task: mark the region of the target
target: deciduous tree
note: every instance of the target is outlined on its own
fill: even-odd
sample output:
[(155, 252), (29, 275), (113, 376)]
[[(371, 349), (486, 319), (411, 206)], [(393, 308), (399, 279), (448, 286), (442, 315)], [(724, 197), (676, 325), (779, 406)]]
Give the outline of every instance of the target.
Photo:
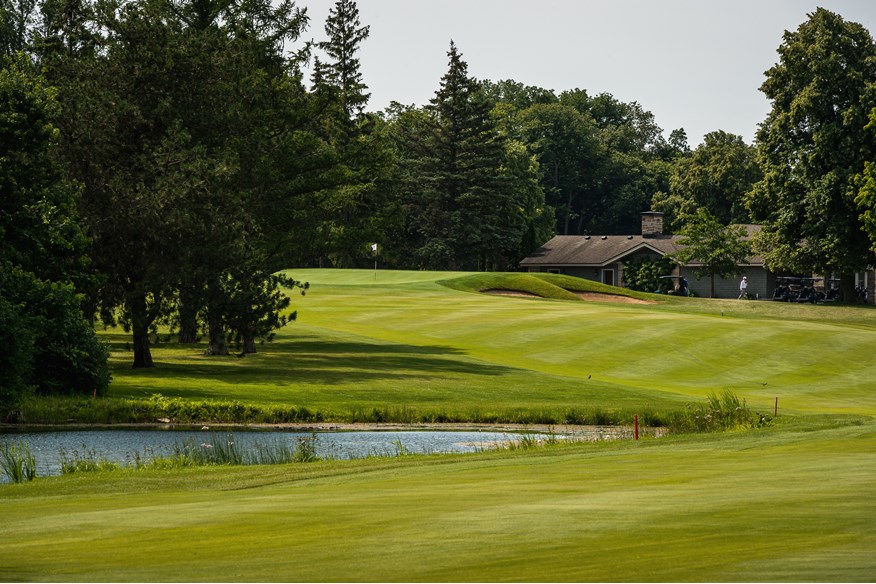
[(73, 281), (81, 281), (86, 259), (83, 254), (87, 242), (80, 227), (75, 209), (76, 190), (63, 176), (54, 156), (57, 133), (54, 121), (58, 114), (55, 93), (36, 72), (29, 59), (21, 54), (14, 58), (0, 57), (0, 227), (0, 322), (3, 356), (0, 361), (0, 408), (12, 409), (20, 395), (31, 389), (43, 394), (105, 394), (110, 377), (107, 364), (107, 351), (98, 341), (89, 321), (83, 317), (80, 299), (74, 292)]
[(668, 193), (660, 192), (652, 198), (652, 208), (665, 213), (665, 220), (669, 229), (680, 228), (702, 207), (724, 224), (751, 222), (745, 204), (745, 197), (755, 183), (762, 178), (756, 159), (756, 149), (746, 144), (741, 137), (719, 130), (705, 135), (703, 143), (687, 156), (678, 157), (672, 165)]
[(771, 102), (771, 111), (757, 132), (758, 160), (765, 176), (756, 185), (747, 201), (753, 219), (764, 225), (758, 243), (765, 262), (772, 270), (786, 270), (801, 273), (840, 273), (843, 298), (851, 298), (854, 284), (853, 274), (874, 261), (869, 239), (862, 229), (861, 213), (855, 202), (857, 191), (853, 178), (864, 170), (864, 162), (875, 158), (876, 140), (872, 132), (865, 129), (871, 109), (876, 101), (876, 47), (869, 32), (859, 24), (846, 21), (838, 14), (819, 8), (795, 31), (785, 32), (779, 51), (779, 62), (766, 72), (766, 80), (760, 88)]
[(741, 273), (740, 264), (745, 263), (752, 252), (746, 237), (747, 233), (745, 227), (738, 225), (725, 226), (705, 209), (699, 209), (681, 231), (683, 237), (678, 242), (682, 249), (670, 257), (680, 265), (693, 264), (698, 266), (694, 271), (697, 278), (710, 277), (710, 297), (714, 297), (714, 285), (715, 277), (727, 278)]

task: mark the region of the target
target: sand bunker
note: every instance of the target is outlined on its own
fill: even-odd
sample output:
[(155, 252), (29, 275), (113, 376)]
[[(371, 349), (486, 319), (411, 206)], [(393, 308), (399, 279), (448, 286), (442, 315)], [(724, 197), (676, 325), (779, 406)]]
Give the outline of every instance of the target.
[[(642, 300), (623, 296), (600, 293), (571, 291), (583, 300), (610, 303), (637, 304), (655, 304), (655, 301)], [(522, 291), (506, 289), (490, 289), (482, 291), (484, 293), (494, 295), (533, 298), (540, 298), (538, 295)]]
[(592, 301), (631, 304), (654, 304), (657, 302), (646, 300), (642, 300), (624, 296), (587, 292), (573, 292), (583, 300)]
[(487, 294), (503, 296), (525, 297), (532, 298), (542, 298), (535, 294), (530, 293), (521, 291), (505, 289), (489, 289), (481, 291)]

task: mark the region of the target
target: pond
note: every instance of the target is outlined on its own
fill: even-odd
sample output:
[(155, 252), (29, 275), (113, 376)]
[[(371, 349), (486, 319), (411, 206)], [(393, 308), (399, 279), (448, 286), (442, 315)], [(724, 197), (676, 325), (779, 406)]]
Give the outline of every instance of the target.
[[(318, 458), (345, 459), (362, 458), (370, 456), (397, 456), (401, 454), (425, 454), (473, 452), (494, 447), (514, 439), (515, 435), (508, 432), (468, 430), (430, 431), (426, 430), (404, 431), (359, 431), (347, 430), (339, 431), (223, 429), (202, 430), (190, 429), (91, 429), (0, 432), (0, 447), (21, 443), (27, 444), (36, 461), (37, 477), (60, 475), (62, 460), (105, 460), (125, 466), (134, 466), (136, 460), (144, 461), (158, 457), (167, 457), (186, 444), (209, 448), (212, 442), (233, 440), (234, 447), (240, 451), (276, 446), (294, 448), (303, 440), (310, 440)], [(534, 438), (547, 438), (545, 434), (527, 434)], [(0, 482), (8, 482), (8, 478), (3, 475)]]

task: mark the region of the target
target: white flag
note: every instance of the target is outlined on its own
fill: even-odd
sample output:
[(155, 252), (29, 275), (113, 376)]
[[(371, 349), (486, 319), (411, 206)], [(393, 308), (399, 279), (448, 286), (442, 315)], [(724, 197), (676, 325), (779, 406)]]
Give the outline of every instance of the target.
[(378, 244), (374, 243), (370, 245), (373, 252), (377, 252), (378, 248)]

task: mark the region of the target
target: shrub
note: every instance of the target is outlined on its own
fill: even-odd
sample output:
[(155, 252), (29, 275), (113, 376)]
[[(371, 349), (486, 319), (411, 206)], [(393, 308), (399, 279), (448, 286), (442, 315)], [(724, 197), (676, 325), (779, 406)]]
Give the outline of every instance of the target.
[(657, 291), (666, 292), (671, 288), (671, 281), (667, 279), (661, 279), (660, 276), (670, 274), (674, 268), (674, 263), (666, 258), (654, 259), (647, 256), (639, 256), (625, 262), (623, 268), (624, 286), (630, 289), (645, 292), (653, 292)]
[[(21, 344), (29, 340), (24, 336), (18, 335), (20, 359), (18, 367), (23, 368), (22, 377), (40, 395), (91, 395), (96, 391), (98, 395), (105, 395), (109, 385), (108, 350), (98, 339), (92, 327), (82, 316), (79, 299), (69, 285), (42, 281), (32, 274), (8, 265), (0, 267), (0, 295), (7, 297), (19, 312), (12, 324), (30, 331), (29, 351)], [(0, 307), (0, 318), (8, 320), (13, 317), (8, 307)]]
[(33, 339), (24, 318), (16, 308), (0, 296), (0, 345), (3, 349), (0, 353), (0, 421), (4, 421), (8, 414), (18, 406), (19, 399), (25, 394), (28, 388), (26, 379), (29, 375), (33, 360)]

